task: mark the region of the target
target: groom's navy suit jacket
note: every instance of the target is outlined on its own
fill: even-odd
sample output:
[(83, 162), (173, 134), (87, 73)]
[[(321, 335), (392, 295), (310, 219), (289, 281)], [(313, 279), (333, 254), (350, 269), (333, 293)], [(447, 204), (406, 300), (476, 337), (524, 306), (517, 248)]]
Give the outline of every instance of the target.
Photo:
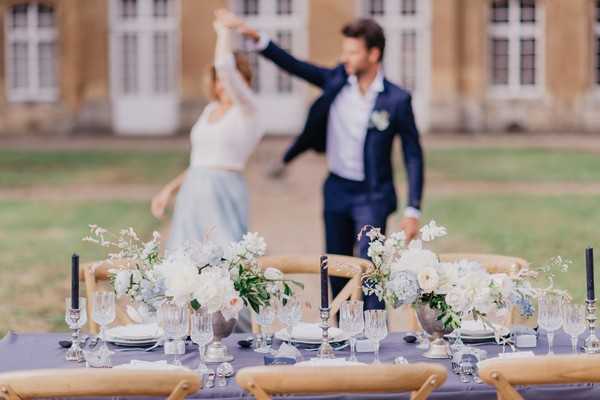
[[(365, 179), (368, 189), (369, 201), (383, 206), (387, 215), (397, 209), (397, 200), (393, 182), (392, 149), (393, 140), (398, 134), (401, 139), (404, 162), (408, 180), (408, 206), (420, 209), (424, 182), (424, 168), (423, 155), (411, 105), (411, 97), (408, 92), (384, 79), (384, 90), (379, 93), (374, 107), (374, 111), (387, 111), (389, 118), (389, 126), (381, 131), (369, 124), (364, 147), (364, 163)], [(348, 75), (342, 63), (332, 69), (318, 66), (297, 59), (271, 41), (261, 54), (291, 74), (297, 76), (323, 89), (322, 95), (311, 105), (303, 131), (287, 151), (283, 162), (288, 163), (305, 151), (311, 149), (322, 154), (326, 149), (328, 115), (333, 102), (348, 80)]]

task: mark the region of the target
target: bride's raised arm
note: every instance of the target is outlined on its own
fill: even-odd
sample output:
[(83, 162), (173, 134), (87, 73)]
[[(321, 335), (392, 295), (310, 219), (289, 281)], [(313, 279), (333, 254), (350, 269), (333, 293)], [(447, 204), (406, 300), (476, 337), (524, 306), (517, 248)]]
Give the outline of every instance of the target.
[(235, 58), (232, 50), (231, 39), (231, 29), (227, 28), (218, 22), (214, 23), (217, 34), (217, 38), (214, 63), (217, 75), (228, 96), (246, 112), (253, 113), (257, 111), (256, 96), (247, 82), (240, 73), (237, 68)]

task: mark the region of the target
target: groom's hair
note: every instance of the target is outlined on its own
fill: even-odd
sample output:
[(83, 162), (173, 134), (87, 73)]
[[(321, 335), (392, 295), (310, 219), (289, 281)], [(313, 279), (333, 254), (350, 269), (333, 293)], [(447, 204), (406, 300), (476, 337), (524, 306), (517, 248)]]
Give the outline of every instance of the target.
[(365, 42), (367, 49), (378, 48), (380, 52), (379, 62), (383, 59), (383, 57), (385, 46), (385, 37), (383, 29), (378, 23), (371, 19), (364, 18), (355, 20), (345, 25), (342, 29), (342, 34), (344, 37), (357, 38), (362, 38)]

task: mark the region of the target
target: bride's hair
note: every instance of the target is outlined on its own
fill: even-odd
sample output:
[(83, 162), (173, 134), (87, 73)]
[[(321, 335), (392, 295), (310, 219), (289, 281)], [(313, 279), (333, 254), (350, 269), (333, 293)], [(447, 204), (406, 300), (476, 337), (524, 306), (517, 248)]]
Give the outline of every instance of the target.
[[(246, 54), (239, 52), (234, 52), (234, 57), (237, 70), (249, 86), (252, 84), (253, 74), (252, 68), (248, 57)], [(210, 98), (215, 98), (215, 92), (214, 87), (215, 83), (218, 79), (217, 72), (215, 66), (211, 65), (209, 70), (207, 82), (208, 94)]]

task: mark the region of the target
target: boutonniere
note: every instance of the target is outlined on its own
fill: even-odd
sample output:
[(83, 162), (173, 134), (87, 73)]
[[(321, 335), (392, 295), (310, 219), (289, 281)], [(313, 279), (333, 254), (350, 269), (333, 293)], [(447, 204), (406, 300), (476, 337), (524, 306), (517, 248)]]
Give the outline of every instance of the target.
[(390, 122), (389, 121), (389, 114), (388, 112), (384, 110), (379, 110), (381, 111), (374, 110), (371, 114), (370, 118), (370, 122), (372, 126), (375, 126), (378, 131), (383, 131), (388, 128)]

